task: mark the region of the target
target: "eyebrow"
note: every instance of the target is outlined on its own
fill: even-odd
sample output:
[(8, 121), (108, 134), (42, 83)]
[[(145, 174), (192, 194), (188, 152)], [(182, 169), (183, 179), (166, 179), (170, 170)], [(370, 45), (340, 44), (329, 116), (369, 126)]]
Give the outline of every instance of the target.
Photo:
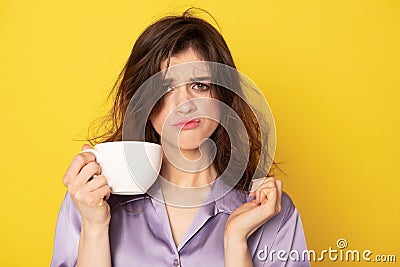
[[(186, 83), (193, 82), (199, 82), (206, 81), (210, 82), (211, 81), (211, 77), (209, 76), (200, 76), (196, 77), (191, 77), (188, 82), (184, 82)], [(172, 83), (176, 81), (174, 78), (170, 78), (168, 79), (164, 79), (163, 84), (168, 84)], [(182, 84), (184, 84), (183, 82)]]

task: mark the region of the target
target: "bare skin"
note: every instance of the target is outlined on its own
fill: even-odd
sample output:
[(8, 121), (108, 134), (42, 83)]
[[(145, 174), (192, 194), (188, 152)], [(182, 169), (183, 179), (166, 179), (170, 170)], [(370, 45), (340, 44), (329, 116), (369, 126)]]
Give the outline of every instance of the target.
[[(165, 204), (169, 219), (172, 233), (176, 247), (178, 247), (198, 211), (201, 206), (187, 207), (182, 207), (174, 205), (170, 205), (167, 200)], [(160, 173), (165, 177), (188, 177), (187, 180), (182, 181), (171, 179), (171, 183), (182, 186), (187, 187), (195, 187), (200, 186), (211, 183), (215, 178), (217, 174), (214, 167), (210, 167), (194, 176), (188, 175), (188, 173), (182, 173), (182, 171), (176, 168), (170, 163), (166, 160), (164, 160), (162, 169)], [(199, 203), (202, 203), (207, 193), (210, 191), (206, 189), (200, 197)], [(164, 199), (168, 199), (168, 191), (163, 189)], [(201, 183), (198, 181), (203, 181)]]

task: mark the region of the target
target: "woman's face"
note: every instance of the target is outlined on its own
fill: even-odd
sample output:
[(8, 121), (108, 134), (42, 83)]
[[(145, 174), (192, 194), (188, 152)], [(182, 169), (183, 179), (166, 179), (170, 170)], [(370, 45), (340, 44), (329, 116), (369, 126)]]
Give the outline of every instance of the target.
[[(166, 70), (165, 80), (164, 84), (169, 90), (163, 97), (164, 102), (159, 112), (151, 115), (150, 120), (157, 133), (162, 137), (161, 142), (167, 142), (171, 145), (179, 148), (183, 150), (190, 149), (197, 149), (203, 139), (210, 137), (219, 124), (218, 100), (211, 97), (216, 94), (211, 87), (209, 80), (203, 78), (211, 76), (205, 67), (199, 67), (198, 61), (202, 61), (193, 49), (189, 48), (181, 53), (171, 56), (170, 60), (169, 69), (166, 69), (167, 64), (166, 60), (161, 63), (161, 70)], [(176, 65), (196, 61), (198, 62), (181, 65), (177, 68), (170, 68)], [(197, 80), (198, 77), (202, 77), (201, 81)], [(182, 81), (190, 82), (182, 84)]]

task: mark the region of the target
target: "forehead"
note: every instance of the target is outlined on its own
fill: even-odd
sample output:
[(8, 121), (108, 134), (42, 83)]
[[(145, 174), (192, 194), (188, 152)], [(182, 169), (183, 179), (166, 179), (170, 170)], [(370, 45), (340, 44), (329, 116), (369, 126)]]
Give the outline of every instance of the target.
[[(203, 61), (203, 58), (194, 50), (190, 47), (178, 53), (173, 54), (170, 58), (169, 61), (169, 65), (170, 67), (176, 65), (188, 62), (199, 61)], [(167, 59), (166, 59), (162, 61), (160, 65), (160, 69), (163, 70), (167, 67)]]
[(173, 81), (180, 84), (183, 83), (199, 81), (211, 81), (211, 74), (207, 65), (203, 62), (189, 62), (173, 66), (166, 69), (162, 71), (163, 73), (164, 80)]
[(169, 67), (167, 69), (167, 60), (164, 60), (161, 64), (161, 69), (162, 75), (164, 79), (178, 81), (187, 82), (192, 80), (196, 78), (210, 77), (211, 75), (209, 68), (208, 63), (201, 58), (193, 49), (189, 48), (180, 53), (174, 55), (170, 57)]

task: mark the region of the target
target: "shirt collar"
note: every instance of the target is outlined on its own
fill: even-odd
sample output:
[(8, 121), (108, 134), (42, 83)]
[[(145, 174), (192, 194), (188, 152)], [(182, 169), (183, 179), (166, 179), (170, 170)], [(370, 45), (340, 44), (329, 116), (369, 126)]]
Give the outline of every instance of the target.
[[(243, 191), (239, 189), (233, 188), (226, 183), (221, 177), (217, 177), (212, 186), (210, 192), (207, 197), (205, 201), (207, 208), (211, 213), (212, 208), (214, 216), (218, 213), (222, 212), (230, 214), (238, 207), (251, 199), (248, 196), (249, 191)], [(149, 189), (146, 194), (138, 195), (131, 199), (123, 202), (119, 205), (122, 205), (146, 198), (150, 198), (153, 202), (163, 200), (163, 196), (162, 192), (158, 178)]]

